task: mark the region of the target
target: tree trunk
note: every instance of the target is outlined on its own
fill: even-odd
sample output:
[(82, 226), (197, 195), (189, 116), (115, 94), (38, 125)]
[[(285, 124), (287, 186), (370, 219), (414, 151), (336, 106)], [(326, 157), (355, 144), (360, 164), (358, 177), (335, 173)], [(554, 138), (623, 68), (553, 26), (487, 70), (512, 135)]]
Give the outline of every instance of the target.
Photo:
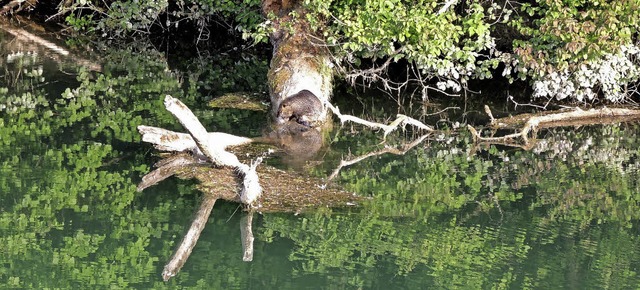
[(284, 0), (263, 0), (262, 7), (265, 16), (272, 19), (275, 31), (271, 35), (271, 42), (274, 48), (273, 54), (268, 75), (272, 110), (272, 117), (279, 123), (284, 123), (291, 120), (310, 127), (315, 127), (325, 122), (328, 116), (325, 104), (330, 98), (332, 90), (332, 65), (329, 52), (322, 38), (314, 35), (306, 18), (306, 11), (299, 0), (288, 1)]

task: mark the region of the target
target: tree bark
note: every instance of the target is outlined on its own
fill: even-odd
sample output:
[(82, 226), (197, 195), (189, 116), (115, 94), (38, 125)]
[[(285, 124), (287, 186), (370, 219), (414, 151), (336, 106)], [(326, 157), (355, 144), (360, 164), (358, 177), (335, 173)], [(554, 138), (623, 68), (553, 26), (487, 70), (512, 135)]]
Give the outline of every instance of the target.
[[(322, 38), (315, 36), (305, 16), (307, 12), (299, 0), (290, 1), (276, 0), (263, 0), (262, 4), (263, 14), (272, 21), (274, 30), (270, 37), (274, 50), (268, 74), (272, 112), (272, 117), (278, 121), (279, 112), (282, 102), (305, 90), (311, 92), (320, 102), (307, 101), (297, 114), (306, 116), (304, 120), (305, 124), (315, 127), (325, 122), (328, 116), (325, 103), (329, 101), (332, 91), (332, 85), (333, 67), (327, 47)], [(302, 118), (296, 118), (300, 122)]]

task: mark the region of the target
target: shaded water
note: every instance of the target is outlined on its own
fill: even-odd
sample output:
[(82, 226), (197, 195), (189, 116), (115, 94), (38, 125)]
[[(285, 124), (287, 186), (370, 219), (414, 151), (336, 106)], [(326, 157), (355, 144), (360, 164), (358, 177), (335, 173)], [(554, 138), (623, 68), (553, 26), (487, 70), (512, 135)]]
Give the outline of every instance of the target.
[[(638, 124), (631, 124), (555, 129), (541, 132), (542, 140), (530, 151), (497, 146), (475, 149), (467, 131), (436, 134), (402, 156), (380, 154), (343, 169), (335, 182), (371, 200), (356, 208), (328, 209), (302, 214), (263, 214), (254, 219), (255, 251), (253, 262), (243, 262), (240, 233), (241, 212), (235, 204), (218, 202), (190, 259), (177, 276), (165, 284), (160, 277), (161, 270), (185, 232), (201, 198), (192, 181), (170, 179), (139, 193), (135, 186), (159, 157), (151, 146), (141, 143), (135, 126), (143, 124), (181, 130), (178, 124), (162, 107), (162, 96), (172, 94), (192, 107), (210, 130), (258, 137), (268, 117), (261, 112), (205, 108), (204, 102), (227, 91), (265, 92), (266, 61), (254, 55), (216, 55), (189, 60), (170, 68), (161, 52), (145, 47), (111, 47), (90, 58), (101, 64), (100, 70), (89, 70), (28, 43), (22, 43), (2, 32), (0, 97), (0, 288), (109, 288), (317, 289), (534, 288), (540, 289), (635, 288), (640, 282), (638, 270), (640, 262), (638, 158)], [(310, 175), (327, 177), (342, 158), (350, 158), (381, 149), (381, 134), (337, 125), (328, 135), (328, 146), (307, 170)], [(367, 118), (383, 120), (393, 115), (393, 104), (373, 102), (366, 96), (336, 93), (336, 101), (345, 109), (351, 103), (366, 104), (352, 113), (372, 112)], [(400, 146), (416, 137), (411, 132), (397, 132), (388, 137), (387, 145)], [(455, 121), (462, 121), (474, 112), (442, 122), (439, 114), (423, 119), (450, 128)], [(424, 107), (425, 113), (439, 112), (442, 108)], [(279, 164), (277, 154), (269, 164)]]

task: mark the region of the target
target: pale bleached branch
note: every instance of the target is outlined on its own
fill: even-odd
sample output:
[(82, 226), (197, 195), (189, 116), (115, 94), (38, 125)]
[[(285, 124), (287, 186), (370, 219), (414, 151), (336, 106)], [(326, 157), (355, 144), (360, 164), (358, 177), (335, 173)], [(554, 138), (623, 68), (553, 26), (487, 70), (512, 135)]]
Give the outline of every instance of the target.
[(435, 130), (430, 126), (426, 125), (423, 123), (417, 120), (402, 114), (398, 114), (396, 120), (387, 125), (362, 119), (358, 117), (353, 116), (340, 113), (339, 109), (328, 102), (325, 102), (325, 105), (340, 119), (341, 123), (351, 122), (363, 125), (371, 128), (378, 129), (382, 129), (384, 133), (382, 138), (386, 138), (387, 135), (397, 129), (398, 127), (403, 126), (410, 125), (422, 130), (429, 132), (433, 132)]
[[(207, 157), (200, 150), (190, 134), (176, 132), (161, 128), (149, 126), (141, 125), (136, 128), (142, 136), (142, 141), (154, 144), (154, 148), (162, 151), (181, 152), (191, 152), (202, 157)], [(219, 132), (209, 132), (207, 137), (209, 143), (214, 143), (219, 147), (225, 149), (231, 146), (236, 146), (248, 144), (252, 142), (252, 139)]]
[[(538, 129), (555, 127), (585, 125), (603, 123), (614, 121), (619, 122), (640, 119), (640, 110), (617, 108), (605, 108), (585, 110), (577, 108), (571, 111), (553, 113), (542, 115), (532, 115), (525, 119), (520, 132), (498, 137), (483, 137), (476, 129), (469, 125), (467, 127), (477, 141), (492, 143), (511, 144), (516, 139), (521, 138), (524, 143), (524, 148), (529, 148), (530, 142), (529, 137), (530, 133), (534, 138)], [(492, 126), (502, 128), (506, 128), (510, 122), (512, 124), (523, 120), (520, 118), (510, 118), (494, 119), (489, 108), (485, 106), (485, 110), (490, 117)]]
[[(254, 162), (251, 166), (241, 163), (235, 155), (224, 150), (232, 142), (219, 140), (218, 139), (212, 140), (208, 132), (189, 108), (177, 99), (167, 95), (164, 102), (166, 109), (174, 115), (190, 134), (200, 150), (210, 161), (216, 165), (234, 168), (243, 178), (242, 190), (240, 194), (241, 201), (246, 204), (252, 206), (259, 197), (262, 191), (256, 170), (256, 166), (261, 162), (261, 159)], [(243, 138), (230, 135), (234, 140), (247, 141)]]

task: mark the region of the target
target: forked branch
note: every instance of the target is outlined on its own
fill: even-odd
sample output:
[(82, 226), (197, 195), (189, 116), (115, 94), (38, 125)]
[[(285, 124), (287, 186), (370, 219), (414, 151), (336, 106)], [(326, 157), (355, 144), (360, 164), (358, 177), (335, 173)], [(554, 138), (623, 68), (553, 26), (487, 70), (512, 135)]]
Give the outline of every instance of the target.
[(423, 123), (417, 120), (402, 114), (398, 114), (396, 120), (387, 125), (380, 123), (368, 121), (354, 116), (340, 113), (339, 109), (328, 102), (325, 102), (325, 105), (340, 119), (341, 123), (350, 122), (356, 123), (372, 128), (377, 129), (381, 129), (384, 131), (383, 138), (386, 138), (387, 135), (395, 130), (399, 127), (402, 126), (410, 125), (422, 130), (429, 132), (433, 132), (435, 130), (430, 126), (426, 125)]
[[(239, 161), (235, 155), (225, 150), (227, 146), (247, 143), (246, 138), (226, 134), (233, 140), (223, 139), (226, 141), (217, 142), (211, 139), (209, 134), (191, 110), (179, 100), (167, 95), (164, 103), (167, 110), (172, 113), (187, 130), (195, 142), (202, 153), (215, 165), (234, 168), (243, 179), (242, 188), (240, 195), (240, 200), (251, 207), (256, 201), (262, 192), (256, 168), (261, 162), (261, 158), (259, 158), (249, 166)], [(234, 139), (238, 142), (233, 142)]]

